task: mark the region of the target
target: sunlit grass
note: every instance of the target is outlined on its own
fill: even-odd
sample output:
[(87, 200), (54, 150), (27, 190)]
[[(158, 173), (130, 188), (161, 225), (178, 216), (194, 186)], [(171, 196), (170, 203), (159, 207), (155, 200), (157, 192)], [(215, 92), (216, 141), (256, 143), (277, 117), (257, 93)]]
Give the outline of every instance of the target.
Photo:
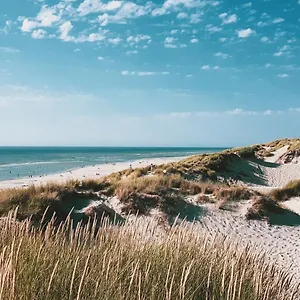
[(159, 237), (149, 231), (144, 238), (139, 238), (134, 224), (126, 224), (116, 227), (103, 221), (102, 226), (98, 231), (93, 221), (86, 228), (80, 225), (72, 230), (72, 223), (68, 218), (58, 229), (50, 223), (42, 232), (38, 229), (31, 227), (29, 221), (17, 222), (11, 216), (0, 223), (0, 269), (0, 299), (18, 300), (22, 299), (77, 300), (81, 299), (98, 300), (170, 299), (174, 300), (185, 299), (212, 299), (267, 300), (298, 299), (298, 286), (287, 273), (266, 263), (262, 254), (258, 254), (250, 248), (242, 249), (220, 237), (209, 237), (186, 224), (174, 227), (166, 234)]

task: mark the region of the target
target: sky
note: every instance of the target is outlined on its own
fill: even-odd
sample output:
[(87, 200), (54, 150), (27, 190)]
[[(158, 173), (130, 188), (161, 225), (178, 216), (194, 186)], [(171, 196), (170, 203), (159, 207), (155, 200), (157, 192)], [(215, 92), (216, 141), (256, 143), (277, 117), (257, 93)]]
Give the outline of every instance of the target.
[(300, 119), (300, 0), (257, 0), (249, 2), (241, 0), (187, 0), (131, 1), (69, 0), (0, 0), (0, 145), (81, 146), (234, 146), (265, 142), (284, 137), (299, 137)]

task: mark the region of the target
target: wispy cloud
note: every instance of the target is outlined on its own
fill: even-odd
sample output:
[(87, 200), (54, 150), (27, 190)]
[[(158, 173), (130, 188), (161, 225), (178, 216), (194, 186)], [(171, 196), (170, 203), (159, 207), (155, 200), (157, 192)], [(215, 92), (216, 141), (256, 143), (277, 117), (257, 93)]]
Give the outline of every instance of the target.
[(9, 20), (5, 21), (5, 24), (3, 28), (0, 28), (0, 33), (8, 34), (13, 24), (13, 21), (12, 20)]
[(260, 41), (264, 43), (270, 43), (270, 39), (267, 37), (265, 36), (261, 38)]
[(223, 29), (223, 28), (215, 26), (211, 24), (208, 24), (206, 27), (206, 31), (210, 32), (211, 33), (221, 32)]
[(286, 110), (276, 110), (268, 109), (260, 111), (254, 110), (246, 110), (239, 108), (237, 108), (232, 110), (216, 111), (194, 111), (176, 112), (172, 112), (167, 114), (163, 114), (157, 115), (157, 117), (162, 118), (181, 118), (198, 117), (202, 117), (225, 116), (266, 116), (266, 117), (270, 116), (286, 114), (295, 113), (300, 113), (300, 108), (290, 108)]
[(290, 76), (288, 74), (284, 73), (282, 74), (278, 74), (277, 77), (282, 78), (287, 78)]
[(224, 58), (222, 59), (226, 59), (232, 56), (230, 56), (230, 55), (225, 53), (219, 52), (218, 52), (214, 54), (214, 56)]
[(6, 106), (21, 106), (25, 103), (32, 103), (36, 105), (41, 105), (44, 103), (53, 103), (57, 104), (59, 102), (85, 101), (95, 99), (93, 95), (77, 93), (61, 93), (53, 92), (49, 91), (46, 87), (38, 89), (35, 89), (28, 86), (22, 85), (6, 85), (4, 86), (0, 86), (0, 100), (6, 103), (5, 107)]
[(221, 69), (219, 68), (221, 67), (217, 66), (203, 65), (201, 68), (201, 70), (207, 71), (210, 70), (216, 70), (214, 71)]
[(223, 20), (222, 24), (228, 24), (235, 23), (239, 20), (238, 19), (236, 14), (228, 15), (227, 13), (223, 13), (218, 16), (222, 19), (222, 22)]
[(277, 24), (281, 23), (285, 21), (283, 18), (277, 18), (272, 21), (273, 24)]
[(131, 71), (123, 70), (125, 71), (121, 71), (121, 75), (126, 76), (146, 76), (163, 75), (169, 75), (170, 73), (166, 71), (161, 72), (147, 71)]
[(8, 53), (17, 53), (21, 52), (21, 51), (15, 48), (9, 47), (0, 47), (0, 51)]

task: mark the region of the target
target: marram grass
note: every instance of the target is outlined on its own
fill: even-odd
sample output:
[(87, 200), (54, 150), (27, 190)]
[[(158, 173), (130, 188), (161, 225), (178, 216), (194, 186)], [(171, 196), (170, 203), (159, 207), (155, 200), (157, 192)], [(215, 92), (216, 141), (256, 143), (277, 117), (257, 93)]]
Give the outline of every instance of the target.
[(172, 228), (169, 232), (158, 237), (149, 230), (148, 235), (140, 236), (134, 224), (112, 225), (103, 220), (101, 229), (96, 229), (97, 222), (92, 222), (84, 227), (78, 224), (76, 228), (72, 228), (72, 222), (69, 218), (57, 228), (50, 222), (46, 228), (31, 227), (29, 219), (21, 222), (15, 221), (12, 212), (9, 217), (1, 220), (0, 227), (0, 299), (25, 300), (86, 300), (155, 300), (162, 299), (175, 300), (179, 299), (240, 300), (270, 300), (299, 299), (297, 283), (286, 273), (266, 263), (263, 255), (254, 253), (250, 248), (242, 249), (220, 237), (209, 237), (196, 230), (193, 226), (183, 223)]

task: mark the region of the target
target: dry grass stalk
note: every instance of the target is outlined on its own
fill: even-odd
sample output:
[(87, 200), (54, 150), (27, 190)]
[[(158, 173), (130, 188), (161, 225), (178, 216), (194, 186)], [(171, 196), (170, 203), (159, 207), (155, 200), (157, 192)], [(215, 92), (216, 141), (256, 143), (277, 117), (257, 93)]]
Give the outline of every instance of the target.
[[(212, 238), (199, 233), (193, 228), (184, 223), (178, 226), (173, 226), (169, 234), (158, 239), (153, 235), (143, 239), (133, 231), (134, 224), (127, 224), (117, 227), (103, 221), (102, 226), (98, 231), (94, 229), (96, 222), (90, 222), (90, 226), (71, 228), (73, 222), (67, 221), (58, 228), (54, 228), (50, 222), (42, 235), (39, 229), (28, 226), (28, 220), (21, 222), (13, 222), (13, 213), (9, 218), (3, 221), (9, 225), (0, 227), (0, 267), (0, 298), (13, 300), (26, 299), (46, 299), (61, 300), (88, 299), (92, 300), (101, 299), (107, 300), (170, 299), (194, 300), (199, 299), (279, 300), (286, 299), (294, 300), (299, 299), (298, 285), (288, 274), (266, 263), (261, 255), (248, 248), (242, 249), (219, 237)], [(5, 230), (9, 226), (15, 230)]]

